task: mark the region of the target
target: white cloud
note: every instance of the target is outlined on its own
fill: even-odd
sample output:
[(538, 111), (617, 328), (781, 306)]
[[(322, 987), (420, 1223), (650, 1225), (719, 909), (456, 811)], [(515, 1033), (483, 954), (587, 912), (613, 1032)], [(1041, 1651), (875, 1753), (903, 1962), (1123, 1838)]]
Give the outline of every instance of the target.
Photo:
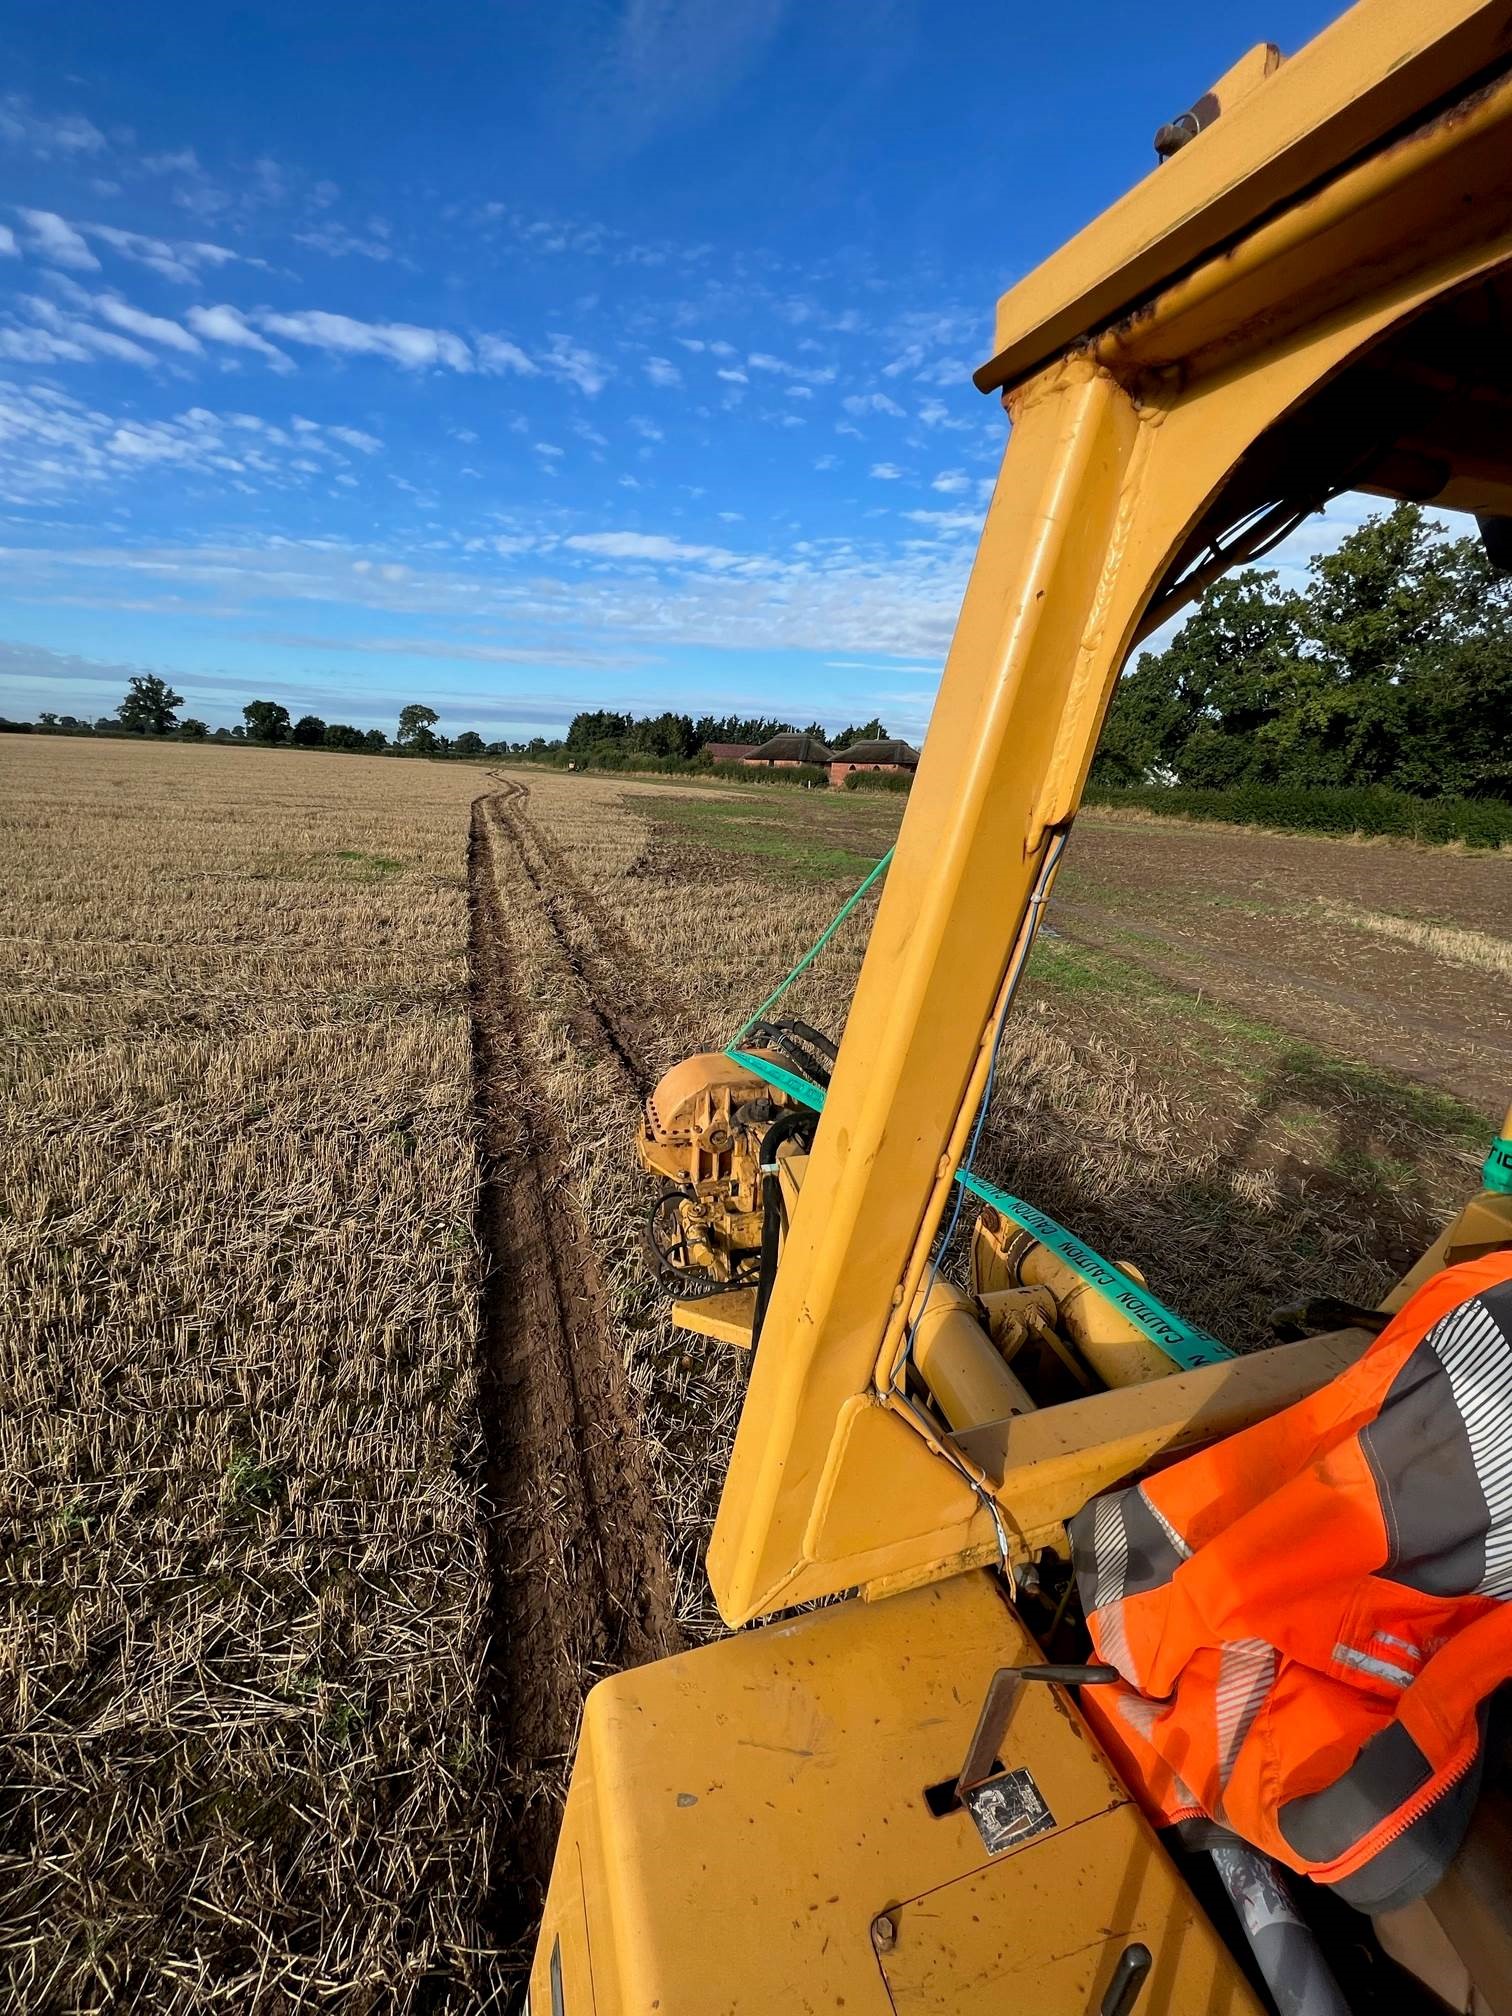
[(646, 361), (643, 367), (646, 375), (652, 384), (662, 388), (672, 388), (682, 385), (682, 376), (676, 365), (668, 359), (658, 356), (653, 356)]
[(14, 233), (8, 226), (0, 225), (0, 256), (7, 256), (12, 257), (19, 256), (19, 247)]
[(904, 472), (897, 465), (890, 462), (880, 462), (872, 465), (870, 472), (873, 479), (888, 481), (900, 480)]
[(60, 216), (50, 211), (20, 208), (18, 212), (28, 228), (32, 244), (42, 257), (57, 265), (78, 270), (98, 270), (99, 262), (77, 230)]
[(832, 470), (838, 466), (839, 457), (832, 453), (826, 453), (814, 459), (813, 466), (816, 471), (824, 472)]
[[(149, 365), (157, 361), (152, 353), (125, 336), (96, 326), (79, 316), (66, 313), (53, 301), (40, 295), (21, 296), (22, 303), (45, 334), (24, 330), (10, 332), (18, 340), (7, 345), (8, 353), (19, 360), (25, 356), (29, 337), (34, 340), (30, 361), (87, 361), (90, 351), (139, 365)], [(69, 298), (86, 308), (94, 304), (86, 291), (68, 282)]]
[(949, 495), (965, 493), (970, 487), (972, 479), (963, 471), (957, 469), (940, 471), (932, 481), (931, 487), (937, 492)]
[(24, 363), (87, 362), (90, 353), (83, 345), (73, 339), (40, 329), (0, 328), (0, 355), (9, 361)]
[(963, 358), (943, 358), (915, 373), (915, 382), (945, 388), (965, 389), (970, 387), (973, 365)]
[(749, 381), (747, 374), (739, 369), (729, 368), (720, 368), (717, 373), (718, 378), (729, 383), (741, 385), (747, 385)]
[(629, 423), (630, 428), (648, 442), (660, 442), (665, 438), (663, 430), (645, 417), (637, 415), (630, 418)]
[(650, 562), (690, 562), (719, 567), (735, 564), (740, 557), (726, 549), (684, 542), (665, 536), (625, 531), (571, 535), (562, 542), (566, 548), (600, 558)]
[(476, 337), (476, 347), (479, 364), (484, 371), (497, 374), (512, 373), (524, 376), (539, 376), (539, 368), (520, 346), (509, 340), (492, 334), (484, 334)]
[(570, 337), (558, 334), (551, 337), (549, 351), (543, 362), (546, 370), (572, 384), (587, 396), (596, 396), (608, 382), (608, 369), (600, 358)]
[(361, 430), (341, 425), (332, 425), (325, 430), (332, 438), (367, 455), (377, 454), (383, 445), (376, 437)]
[(203, 348), (196, 337), (174, 321), (148, 313), (114, 297), (103, 296), (96, 299), (97, 312), (106, 320), (129, 333), (182, 352), (199, 354)]
[(980, 530), (981, 520), (977, 514), (964, 511), (944, 511), (917, 509), (900, 514), (909, 521), (927, 526), (939, 533), (974, 532)]
[[(333, 221), (294, 234), (294, 242), (336, 258), (359, 256), (378, 263), (387, 262), (397, 256), (392, 246), (387, 242), (386, 227), (374, 229), (371, 225), (367, 236), (360, 235)], [(329, 189), (340, 195), (333, 184), (320, 184), (316, 190)]]
[(565, 451), (558, 445), (539, 441), (533, 444), (536, 453), (549, 459), (558, 459), (563, 457)]
[(285, 313), (263, 312), (258, 318), (262, 328), (277, 338), (338, 354), (376, 356), (410, 370), (442, 366), (463, 372), (473, 369), (473, 356), (467, 345), (452, 332), (403, 323), (373, 323), (320, 309)]
[(781, 375), (812, 384), (826, 384), (833, 381), (836, 374), (832, 367), (811, 368), (798, 366), (768, 353), (752, 353), (746, 361), (750, 369), (774, 375)]
[(276, 371), (289, 372), (296, 368), (289, 357), (252, 328), (240, 311), (226, 304), (210, 307), (190, 307), (186, 319), (197, 334), (205, 339), (231, 347), (250, 350), (264, 357)]
[(841, 402), (846, 412), (859, 417), (872, 412), (899, 418), (906, 417), (903, 407), (884, 392), (847, 395)]
[(81, 228), (84, 233), (123, 257), (140, 264), (179, 284), (194, 285), (200, 283), (200, 268), (216, 268), (236, 260), (239, 255), (222, 246), (201, 241), (169, 241), (114, 226), (87, 222)]
[(25, 98), (11, 93), (0, 104), (0, 136), (42, 158), (57, 156), (77, 158), (98, 153), (106, 147), (105, 136), (92, 122), (80, 115), (49, 116), (31, 113)]

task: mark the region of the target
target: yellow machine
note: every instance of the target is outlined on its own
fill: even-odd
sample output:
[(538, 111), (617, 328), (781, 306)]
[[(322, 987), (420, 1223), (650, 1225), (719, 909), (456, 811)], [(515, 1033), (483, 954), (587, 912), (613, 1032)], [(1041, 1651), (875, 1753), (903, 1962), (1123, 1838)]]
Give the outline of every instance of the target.
[[(1011, 435), (839, 1054), (802, 1025), (761, 1024), (743, 1049), (679, 1066), (650, 1101), (640, 1153), (665, 1186), (652, 1229), (684, 1325), (737, 1348), (760, 1337), (707, 1567), (730, 1626), (841, 1598), (599, 1684), (588, 1700), (530, 1987), (535, 2016), (716, 2012), (1249, 2012), (1262, 2006), (1247, 1974), (1097, 1747), (1065, 1686), (1020, 1687), (1005, 1722), (992, 1676), (1041, 1659), (1068, 1550), (1065, 1522), (1098, 1492), (1305, 1396), (1354, 1360), (1380, 1322), (1367, 1317), (1243, 1358), (1210, 1351), (1145, 1292), (1135, 1267), (1100, 1263), (1015, 1199), (990, 1195), (973, 1234), (970, 1285), (947, 1283), (933, 1261), (1007, 1013), (1121, 667), (1136, 643), (1233, 564), (1254, 557), (1345, 487), (1476, 512), (1495, 553), (1512, 519), (1512, 0), (1365, 0), (1294, 57), (1258, 47), (1158, 138), (1163, 164), (998, 303), (996, 351), (975, 382), (1004, 398)], [(1512, 1914), (1495, 1878), (1434, 1893), (1434, 1908), (1489, 2010), (1509, 2007)], [(1512, 1244), (1512, 1177), (1496, 1175), (1384, 1306), (1448, 1260)]]

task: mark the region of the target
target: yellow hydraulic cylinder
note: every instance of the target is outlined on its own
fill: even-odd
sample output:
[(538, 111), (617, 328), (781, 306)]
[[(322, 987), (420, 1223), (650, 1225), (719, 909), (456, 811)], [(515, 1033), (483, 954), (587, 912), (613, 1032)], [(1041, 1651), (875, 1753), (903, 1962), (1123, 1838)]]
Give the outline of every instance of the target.
[[(1172, 1360), (1110, 1302), (1042, 1244), (1029, 1243), (1017, 1260), (1017, 1277), (1026, 1286), (1047, 1286), (1055, 1296), (1062, 1329), (1094, 1372), (1109, 1388), (1134, 1386), (1165, 1377), (1177, 1368)], [(1134, 1270), (1124, 1267), (1134, 1280), (1143, 1280)]]
[(975, 1314), (972, 1299), (948, 1281), (938, 1279), (915, 1300), (913, 1315), (913, 1361), (952, 1430), (961, 1431), (1034, 1410), (1032, 1398), (1004, 1361)]

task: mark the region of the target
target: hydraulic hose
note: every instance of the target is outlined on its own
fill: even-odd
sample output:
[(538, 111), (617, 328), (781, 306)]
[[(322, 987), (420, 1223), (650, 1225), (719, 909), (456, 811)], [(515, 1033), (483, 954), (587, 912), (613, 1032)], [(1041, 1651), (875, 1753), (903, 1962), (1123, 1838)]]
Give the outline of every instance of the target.
[(1210, 1848), (1210, 1856), (1233, 1903), (1254, 1956), (1282, 2016), (1349, 2016), (1349, 2007), (1313, 1933), (1298, 1914), (1278, 1865), (1255, 1849), (1237, 1840)]

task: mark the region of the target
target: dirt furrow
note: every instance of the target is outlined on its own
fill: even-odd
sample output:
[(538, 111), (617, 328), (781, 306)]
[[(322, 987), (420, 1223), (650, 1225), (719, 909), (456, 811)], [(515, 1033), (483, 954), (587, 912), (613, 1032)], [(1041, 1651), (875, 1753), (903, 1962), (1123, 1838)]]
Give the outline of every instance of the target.
[(585, 1005), (627, 1075), (637, 1100), (643, 1100), (656, 1081), (655, 1044), (666, 1018), (643, 974), (640, 954), (616, 919), (569, 865), (563, 851), (523, 809), (530, 793), (527, 786), (511, 780), (491, 803), (492, 816), (512, 841), (522, 873), (541, 903), (567, 966), (581, 985)]
[[(480, 1335), (480, 1375), (493, 1590), (487, 1681), (504, 1819), (495, 1852), (488, 1931), (502, 1949), (526, 1959), (549, 1868), (582, 1698), (596, 1677), (676, 1650), (678, 1642), (662, 1535), (642, 1436), (607, 1312), (603, 1282), (582, 1215), (563, 1180), (570, 1145), (563, 1118), (531, 1075), (527, 995), (512, 950), (511, 912), (527, 902), (551, 911), (550, 893), (530, 872), (506, 818), (508, 798), (474, 805), (469, 854), (475, 1118), (482, 1162), (477, 1227), (486, 1267)], [(604, 1046), (628, 1063), (601, 1005), (590, 1016)], [(553, 919), (567, 989), (580, 971)]]

